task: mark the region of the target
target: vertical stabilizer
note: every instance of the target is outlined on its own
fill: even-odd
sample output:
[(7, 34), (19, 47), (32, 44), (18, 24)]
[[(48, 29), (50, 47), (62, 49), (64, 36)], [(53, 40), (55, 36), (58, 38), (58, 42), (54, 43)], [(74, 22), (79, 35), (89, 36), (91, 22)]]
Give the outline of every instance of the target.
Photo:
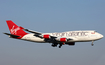
[(10, 20), (8, 20), (6, 21), (9, 28), (11, 34), (21, 36), (22, 37), (27, 34), (26, 32), (22, 30), (22, 28), (18, 26), (13, 22)]

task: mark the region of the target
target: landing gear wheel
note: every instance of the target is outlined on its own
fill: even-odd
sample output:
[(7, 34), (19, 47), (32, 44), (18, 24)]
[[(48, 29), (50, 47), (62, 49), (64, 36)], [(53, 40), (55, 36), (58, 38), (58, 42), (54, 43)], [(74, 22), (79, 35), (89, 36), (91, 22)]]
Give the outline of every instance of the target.
[(59, 48), (61, 48), (62, 44), (61, 42), (59, 45)]
[(58, 47), (61, 48), (61, 46)]
[(54, 43), (50, 46), (54, 47), (57, 47), (58, 43)]
[(90, 44), (93, 46), (94, 46), (94, 44)]
[(93, 40), (91, 45), (93, 46), (94, 45), (93, 42), (94, 42)]
[(52, 45), (50, 46), (55, 47), (56, 47), (58, 46)]

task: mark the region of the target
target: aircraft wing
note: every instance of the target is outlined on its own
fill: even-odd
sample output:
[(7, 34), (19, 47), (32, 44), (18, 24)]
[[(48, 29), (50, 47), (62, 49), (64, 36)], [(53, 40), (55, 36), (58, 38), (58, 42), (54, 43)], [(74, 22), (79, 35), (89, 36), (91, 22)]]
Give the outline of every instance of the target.
[(34, 31), (27, 29), (23, 29), (23, 30), (33, 33), (40, 35), (42, 34), (42, 33)]
[[(33, 36), (36, 36), (40, 38), (42, 38), (42, 36), (40, 36), (44, 34), (42, 33), (31, 30), (27, 29), (23, 29), (23, 30), (36, 34)], [(52, 36), (50, 37), (52, 38), (56, 38), (58, 37)]]
[(27, 29), (23, 29), (23, 30), (36, 34), (34, 36), (41, 38), (47, 39), (45, 40), (48, 41), (61, 41), (61, 39), (67, 41), (72, 40), (74, 39), (68, 38), (59, 38), (55, 36), (52, 36), (48, 34), (45, 34), (38, 32)]

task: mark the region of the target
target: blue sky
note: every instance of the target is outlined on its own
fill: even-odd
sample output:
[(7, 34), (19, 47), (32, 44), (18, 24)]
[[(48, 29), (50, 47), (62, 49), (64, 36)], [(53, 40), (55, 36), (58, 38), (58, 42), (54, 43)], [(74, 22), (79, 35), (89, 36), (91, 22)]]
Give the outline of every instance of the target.
[(97, 31), (105, 36), (105, 29), (104, 31), (105, 23), (105, 0), (0, 0), (0, 22), (1, 20), (0, 29), (1, 30), (0, 37), (1, 41), (0, 42), (0, 65), (65, 65), (90, 65), (103, 65), (105, 64), (104, 59), (105, 61), (105, 42), (104, 38), (100, 40), (94, 42), (95, 45), (92, 48), (91, 43), (92, 42), (77, 42), (75, 46), (69, 46), (65, 45), (60, 49), (51, 47), (51, 44), (47, 43), (46, 44), (42, 43), (38, 43), (30, 42), (19, 40), (9, 38), (5, 35), (1, 33), (5, 32), (9, 32), (7, 25), (5, 21), (7, 20), (11, 20), (15, 22), (16, 24), (25, 28), (26, 28), (41, 32), (61, 32), (75, 30), (95, 30)]

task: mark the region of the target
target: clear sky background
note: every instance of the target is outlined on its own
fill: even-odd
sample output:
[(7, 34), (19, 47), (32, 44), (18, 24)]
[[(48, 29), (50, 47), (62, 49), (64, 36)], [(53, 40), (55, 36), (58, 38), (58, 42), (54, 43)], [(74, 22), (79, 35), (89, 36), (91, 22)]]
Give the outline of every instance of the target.
[(70, 46), (64, 45), (60, 50), (58, 47), (56, 48), (51, 47), (51, 44), (47, 43), (46, 44), (42, 43), (38, 43), (30, 42), (19, 40), (8, 38), (8, 36), (4, 35), (3, 32), (9, 32), (7, 25), (5, 21), (7, 20), (11, 20), (15, 22), (16, 24), (25, 28), (26, 28), (41, 32), (60, 32), (76, 30), (95, 30), (104, 35), (105, 37), (105, 0), (0, 0), (0, 65), (105, 65), (105, 42), (104, 38), (100, 40), (94, 42), (95, 45), (92, 48), (91, 43), (92, 42), (77, 42), (75, 46)]

